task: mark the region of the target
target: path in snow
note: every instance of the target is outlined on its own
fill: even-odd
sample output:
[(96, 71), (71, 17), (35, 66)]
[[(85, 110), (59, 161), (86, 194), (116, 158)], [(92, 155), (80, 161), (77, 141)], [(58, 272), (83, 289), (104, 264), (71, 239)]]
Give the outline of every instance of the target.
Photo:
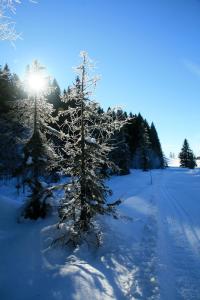
[(160, 285), (160, 298), (163, 300), (200, 299), (200, 177), (197, 171), (174, 168), (167, 170), (160, 175), (155, 173), (154, 188), (154, 192), (158, 209), (158, 261), (159, 263), (158, 274)]
[(17, 224), (16, 218), (21, 199), (17, 197), (13, 182), (9, 186), (0, 185), (0, 299), (5, 300), (77, 300), (81, 299), (104, 300), (116, 299), (121, 300), (200, 300), (200, 175), (198, 169), (193, 171), (184, 169), (172, 168), (165, 170), (152, 170), (153, 182), (151, 186), (150, 172), (143, 172), (135, 170), (129, 175), (120, 177), (113, 177), (108, 183), (114, 192), (113, 199), (121, 197), (125, 200), (120, 209), (122, 215), (132, 217), (132, 221), (123, 219), (116, 220), (104, 217), (100, 221), (104, 229), (104, 245), (97, 250), (90, 251), (85, 246), (72, 252), (60, 249), (52, 249), (48, 247), (53, 230), (51, 225), (55, 222), (55, 218)]
[[(130, 186), (129, 190), (124, 186), (125, 190), (132, 194), (125, 203), (125, 207), (132, 208), (132, 216), (137, 216), (138, 212), (143, 213), (138, 217), (143, 221), (143, 225), (137, 233), (137, 227), (134, 228), (134, 234), (138, 234), (138, 240), (135, 241), (135, 245), (133, 257), (133, 262), (136, 269), (129, 294), (131, 299), (156, 300), (154, 299), (169, 300), (200, 300), (200, 176), (199, 169), (193, 170), (174, 168), (170, 168), (165, 170), (156, 170), (152, 172), (153, 178), (153, 185), (148, 184), (148, 179), (149, 173), (143, 173), (143, 179), (146, 185), (142, 187), (141, 182), (141, 178), (139, 179), (132, 174), (132, 178), (138, 188), (134, 195), (134, 187)], [(118, 189), (123, 187), (123, 179)], [(124, 184), (127, 185), (127, 180)]]

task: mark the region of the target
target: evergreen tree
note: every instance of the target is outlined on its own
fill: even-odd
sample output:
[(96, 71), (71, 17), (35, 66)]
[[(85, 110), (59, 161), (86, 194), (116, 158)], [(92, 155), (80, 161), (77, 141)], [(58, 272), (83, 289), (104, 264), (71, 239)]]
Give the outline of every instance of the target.
[(159, 139), (154, 123), (152, 123), (150, 129), (150, 133), (151, 151), (151, 168), (164, 168), (165, 165), (164, 158), (161, 146)]
[[(63, 173), (71, 175), (71, 182), (64, 184), (65, 195), (60, 204), (59, 214), (60, 218), (59, 228), (64, 230), (63, 235), (57, 239), (65, 244), (71, 243), (76, 245), (88, 237), (91, 232), (95, 233), (98, 242), (100, 242), (100, 231), (96, 228), (95, 221), (96, 214), (108, 214), (115, 215), (115, 207), (120, 201), (110, 204), (106, 204), (106, 197), (110, 194), (110, 190), (104, 185), (104, 178), (101, 172), (102, 165), (106, 164), (111, 168), (111, 164), (108, 159), (108, 155), (111, 150), (108, 142), (116, 130), (119, 130), (123, 123), (117, 119), (113, 120), (112, 111), (109, 113), (99, 113), (99, 105), (95, 101), (91, 99), (92, 88), (96, 85), (97, 78), (89, 78), (89, 72), (91, 64), (85, 52), (81, 52), (81, 56), (83, 60), (81, 64), (77, 69), (79, 75), (78, 76), (75, 83), (64, 96), (63, 100), (68, 108), (59, 114), (62, 119), (61, 130), (61, 134), (64, 145), (61, 154), (60, 166)], [(67, 154), (68, 158), (62, 154), (64, 152)]]
[(150, 129), (148, 124), (146, 120), (143, 121), (141, 128), (141, 138), (140, 143), (138, 149), (138, 150), (140, 153), (140, 164), (143, 171), (146, 171), (150, 169), (151, 167), (150, 158), (151, 148), (151, 144), (149, 134)]
[(121, 130), (115, 134), (110, 142), (110, 144), (112, 147), (113, 148), (109, 156), (110, 160), (115, 164), (117, 168), (116, 168), (112, 171), (116, 174), (121, 175), (126, 175), (130, 173), (131, 157), (130, 151), (126, 139), (126, 133), (123, 127)]
[(141, 114), (136, 115), (132, 115), (132, 113), (129, 115), (132, 116), (129, 121), (127, 125), (126, 124), (128, 137), (128, 142), (132, 156), (134, 156), (135, 153), (138, 147), (141, 137), (141, 128), (143, 121), (144, 121), (142, 116), (141, 115)]
[(190, 168), (191, 169), (195, 168), (196, 164), (196, 159), (194, 155), (192, 150), (190, 149), (189, 144), (186, 138), (183, 143), (183, 144), (180, 154), (179, 152), (180, 163), (180, 167)]
[(47, 101), (52, 104), (53, 104), (54, 110), (55, 108), (55, 113), (57, 113), (59, 108), (60, 108), (62, 104), (61, 99), (61, 91), (56, 79), (53, 79), (53, 81), (49, 83), (49, 89), (50, 91), (48, 95), (47, 96)]
[(13, 100), (14, 100), (13, 90), (12, 79), (12, 75), (9, 68), (7, 64), (6, 64), (3, 69), (0, 69), (0, 115), (9, 111), (9, 102)]
[(166, 164), (157, 132), (153, 123), (150, 127), (147, 121), (142, 117), (140, 113), (134, 116), (131, 114), (128, 116), (132, 116), (126, 126), (127, 137), (127, 141), (130, 149), (132, 163), (132, 167), (141, 169), (146, 170), (154, 168), (163, 168)]
[(22, 177), (23, 184), (27, 185), (30, 190), (29, 202), (27, 201), (23, 214), (25, 218), (37, 219), (39, 217), (43, 217), (46, 215), (48, 206), (46, 200), (47, 195), (41, 181), (43, 177), (48, 175), (52, 166), (51, 162), (56, 157), (51, 142), (47, 139), (47, 135), (54, 131), (56, 131), (48, 125), (53, 123), (52, 113), (53, 109), (52, 104), (47, 103), (46, 94), (48, 94), (48, 90), (44, 89), (47, 84), (47, 78), (44, 77), (44, 68), (36, 61), (34, 61), (30, 68), (28, 65), (27, 72), (27, 78), (25, 85), (29, 92), (29, 98), (17, 102), (18, 109), (19, 113), (18, 117), (20, 122), (27, 128), (27, 136), (24, 147), (23, 152), (24, 159), (17, 171), (16, 174)]
[(128, 125), (128, 139), (132, 156), (132, 166), (137, 169), (142, 169), (146, 171), (151, 168), (150, 159), (150, 155), (151, 145), (149, 133), (150, 133), (150, 129), (148, 124), (146, 120), (144, 120), (140, 113), (138, 116), (133, 117), (130, 123), (130, 125)]
[[(126, 125), (129, 119), (128, 118), (127, 113), (122, 111), (121, 109), (117, 109), (117, 111), (113, 113), (113, 119), (120, 119), (124, 121), (126, 121), (124, 126), (119, 131), (115, 133), (110, 142), (110, 143), (113, 148), (109, 156), (110, 160), (118, 167), (114, 170), (114, 174), (115, 173), (119, 175), (126, 175), (130, 173), (131, 157), (131, 155), (127, 139)], [(110, 109), (108, 109), (109, 113)]]
[(19, 140), (22, 128), (16, 120), (16, 110), (12, 107), (16, 100), (23, 96), (20, 87), (19, 83), (19, 79), (16, 75), (11, 73), (8, 65), (5, 65), (3, 69), (0, 68), (0, 137), (1, 141), (0, 146), (0, 173), (6, 175), (12, 175), (20, 159), (19, 146), (18, 140)]

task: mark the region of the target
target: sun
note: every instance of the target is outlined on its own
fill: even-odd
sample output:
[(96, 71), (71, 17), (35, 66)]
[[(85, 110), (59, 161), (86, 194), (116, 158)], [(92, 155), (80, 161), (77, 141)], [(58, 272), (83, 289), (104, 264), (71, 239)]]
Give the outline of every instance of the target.
[(34, 72), (30, 74), (29, 73), (28, 80), (28, 89), (32, 92), (33, 92), (37, 93), (45, 90), (46, 88), (46, 83), (45, 79), (40, 73)]

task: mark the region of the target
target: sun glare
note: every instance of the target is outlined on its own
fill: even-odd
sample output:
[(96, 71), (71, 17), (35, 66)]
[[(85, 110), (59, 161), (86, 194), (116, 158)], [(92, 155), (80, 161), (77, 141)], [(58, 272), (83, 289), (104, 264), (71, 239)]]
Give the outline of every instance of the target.
[(42, 75), (37, 73), (33, 73), (29, 75), (28, 80), (28, 89), (32, 92), (39, 92), (43, 91), (46, 87), (46, 83), (44, 77), (40, 76)]

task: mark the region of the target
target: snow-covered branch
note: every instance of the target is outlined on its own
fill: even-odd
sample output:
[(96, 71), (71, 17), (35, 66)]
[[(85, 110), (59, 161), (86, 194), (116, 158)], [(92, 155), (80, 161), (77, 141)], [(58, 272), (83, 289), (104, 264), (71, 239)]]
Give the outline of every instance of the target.
[(71, 178), (71, 183), (70, 190), (65, 188), (65, 197), (62, 199), (60, 209), (60, 227), (67, 227), (70, 223), (70, 231), (73, 232), (73, 241), (80, 242), (84, 232), (92, 230), (94, 223), (94, 218), (96, 214), (113, 214), (115, 209), (115, 204), (108, 206), (106, 202), (106, 197), (110, 194), (110, 190), (105, 186), (104, 181), (105, 174), (103, 174), (103, 169), (109, 168), (113, 165), (110, 161), (108, 156), (113, 147), (110, 142), (112, 137), (123, 126), (124, 121), (121, 115), (110, 109), (107, 113), (101, 111), (99, 104), (93, 99), (91, 99), (97, 80), (96, 76), (91, 76), (91, 68), (93, 71), (93, 65), (86, 52), (81, 53), (82, 62), (76, 69), (78, 75), (74, 84), (68, 90), (65, 94), (62, 99), (65, 104), (65, 110), (61, 111), (59, 115), (60, 119), (60, 127), (62, 139), (60, 155), (61, 153), (60, 167), (62, 172), (66, 175), (70, 174)]
[[(14, 19), (11, 17), (16, 13), (16, 9), (17, 5), (21, 4), (23, 2), (19, 0), (0, 0), (0, 40), (5, 40), (14, 41), (19, 38), (20, 38), (20, 34), (18, 33), (17, 32), (15, 28), (16, 22), (12, 20)], [(28, 2), (37, 3), (37, 1), (31, 0)]]

